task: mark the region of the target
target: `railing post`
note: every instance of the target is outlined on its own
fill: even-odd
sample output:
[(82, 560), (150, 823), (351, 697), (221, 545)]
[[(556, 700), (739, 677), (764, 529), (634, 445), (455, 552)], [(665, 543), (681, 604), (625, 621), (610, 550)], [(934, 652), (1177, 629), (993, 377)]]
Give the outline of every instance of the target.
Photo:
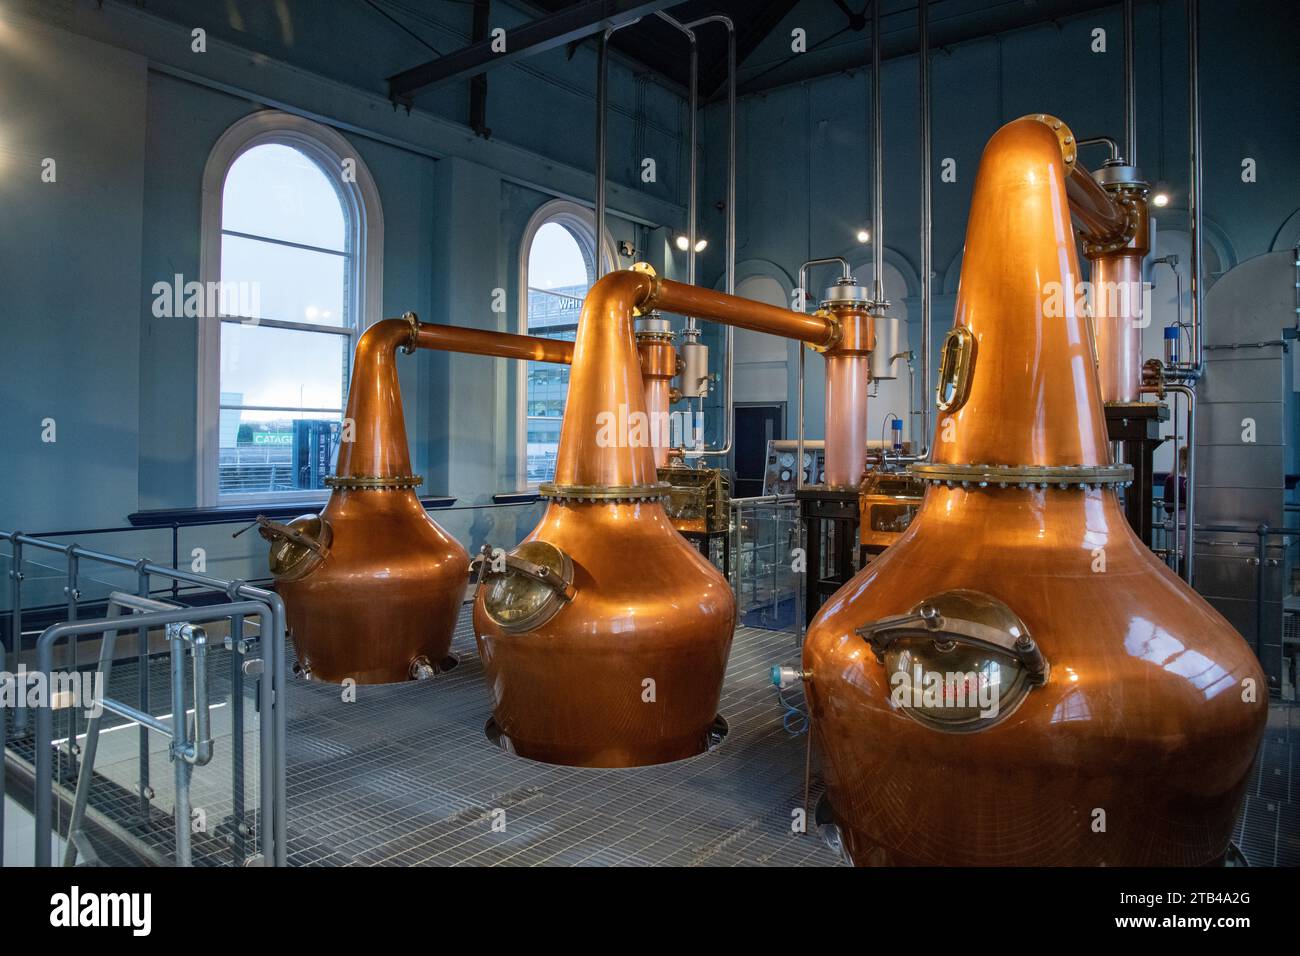
[[(151, 800), (149, 730), (142, 724), (139, 728), (138, 795), (138, 808), (141, 823), (148, 822)], [(142, 627), (137, 630), (138, 703), (141, 711), (148, 713), (150, 709), (151, 683), (150, 676), (149, 633), (147, 628)], [(148, 561), (141, 559), (136, 562), (137, 578), (137, 596), (150, 599), (150, 575), (147, 569)]]
[(189, 743), (185, 688), (185, 643), (182, 637), (182, 624), (167, 625), (167, 635), (170, 647), (171, 679), (172, 734), (170, 754), (174, 770), (174, 816), (177, 866), (188, 867), (192, 865), (191, 834), (190, 782), (192, 767), (184, 757), (185, 750)]
[(1256, 566), (1256, 616), (1255, 651), (1257, 658), (1260, 657), (1263, 641), (1263, 635), (1265, 619), (1265, 573), (1267, 557), (1267, 538), (1270, 532), (1270, 527), (1266, 523), (1258, 526), (1256, 532), (1258, 537)]
[[(80, 592), (79, 587), (79, 560), (77, 544), (73, 543), (67, 550), (67, 584), (64, 589), (67, 600), (67, 621), (75, 623), (78, 617)], [(78, 710), (70, 707), (67, 723), (68, 727), (68, 737), (66, 749), (68, 760), (67, 774), (76, 774), (80, 749), (77, 742), (79, 725)], [(79, 670), (80, 636), (75, 634), (71, 638), (69, 649), (70, 661), (68, 668), (69, 673), (76, 674)], [(60, 754), (60, 775), (64, 773), (62, 767), (64, 759)]]
[(236, 865), (242, 865), (247, 855), (245, 812), (244, 759), (244, 702), (243, 665), (247, 657), (244, 651), (243, 626), (243, 616), (232, 619), (229, 636), (230, 666), (231, 749), (232, 765), (232, 815), (233, 833), (232, 846)]

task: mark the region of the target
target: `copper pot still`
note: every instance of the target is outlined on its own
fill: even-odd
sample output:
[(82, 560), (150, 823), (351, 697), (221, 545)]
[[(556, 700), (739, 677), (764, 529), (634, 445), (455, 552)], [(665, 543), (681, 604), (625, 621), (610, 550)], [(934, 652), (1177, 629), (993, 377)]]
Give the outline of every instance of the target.
[(944, 344), (932, 460), (911, 469), (927, 486), (921, 508), (903, 536), (834, 595), (811, 624), (802, 654), (813, 729), (826, 771), (827, 795), (846, 850), (857, 865), (1211, 865), (1224, 857), (1267, 716), (1267, 683), (1253, 652), (1229, 623), (1161, 563), (1130, 530), (1114, 491), (1132, 472), (1110, 461), (1091, 324), (1073, 306), (1078, 267), (1066, 185), (1075, 163), (1072, 133), (1059, 119), (1039, 114), (1004, 125), (985, 149), (974, 190), (954, 327)]
[(729, 582), (672, 527), (662, 502), (668, 486), (658, 481), (652, 444), (646, 431), (646, 402), (633, 328), (633, 311), (644, 305), (655, 287), (649, 274), (621, 270), (599, 280), (583, 302), (553, 484), (541, 488), (549, 503), (541, 522), (512, 553), (482, 556), (474, 608), (474, 628), (493, 703), (492, 733), (503, 747), (530, 759), (575, 766), (628, 767), (673, 761), (702, 753), (713, 743), (723, 676), (734, 630), (735, 608)]
[(468, 581), (469, 557), (464, 548), (428, 515), (414, 490), (423, 480), (412, 474), (397, 371), (397, 353), (426, 348), (564, 363), (571, 358), (571, 344), (523, 336), (419, 323), (411, 312), (405, 318), (379, 321), (362, 335), (356, 348), (345, 421), (354, 430), (350, 442), (345, 429), (334, 476), (325, 479), (332, 492), (324, 509), (284, 525), (259, 518), (261, 534), (271, 542), (269, 564), (286, 607), (287, 624), (297, 654), (297, 672), (313, 680), (377, 684), (429, 678), (448, 665), (452, 637)]

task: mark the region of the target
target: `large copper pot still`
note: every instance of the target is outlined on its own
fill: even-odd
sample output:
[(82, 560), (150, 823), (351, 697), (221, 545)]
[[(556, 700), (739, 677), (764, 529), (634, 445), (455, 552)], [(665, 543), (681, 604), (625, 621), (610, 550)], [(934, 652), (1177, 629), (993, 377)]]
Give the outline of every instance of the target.
[[(728, 581), (671, 526), (662, 502), (668, 486), (658, 481), (650, 436), (635, 431), (646, 423), (646, 396), (633, 328), (633, 316), (663, 309), (829, 346), (839, 334), (832, 321), (662, 279), (646, 268), (610, 273), (595, 284), (584, 301), (580, 317), (554, 481), (541, 489), (549, 504), (540, 524), (512, 553), (485, 554), (478, 562), (479, 585), (474, 608), (475, 631), (493, 702), (493, 733), (502, 745), (525, 757), (566, 765), (624, 767), (666, 762), (702, 753), (711, 743), (735, 619), (734, 599)], [(672, 367), (666, 356), (646, 374)]]
[(525, 336), (420, 323), (411, 312), (403, 318), (379, 321), (362, 335), (356, 349), (345, 420), (354, 430), (351, 441), (341, 440), (335, 475), (325, 480), (332, 490), (323, 512), (301, 516), (286, 526), (259, 518), (262, 535), (271, 541), (270, 565), (286, 608), (287, 623), (297, 654), (299, 672), (313, 679), (338, 683), (347, 678), (370, 685), (430, 677), (444, 665), (468, 581), (469, 558), (464, 548), (428, 515), (414, 490), (423, 480), (412, 474), (397, 371), (397, 352), (426, 348), (556, 363), (571, 362), (573, 344)]
[(858, 865), (1180, 865), (1212, 863), (1224, 857), (1265, 721), (1268, 688), (1256, 657), (1230, 624), (1154, 557), (1130, 529), (1113, 490), (1132, 470), (1110, 463), (1091, 324), (1048, 284), (1074, 290), (1079, 270), (1065, 182), (1075, 167), (1074, 139), (1061, 121), (1040, 114), (1009, 123), (989, 140), (975, 184), (954, 326), (943, 346), (933, 461), (912, 468), (928, 484), (921, 509), (904, 535), (831, 598), (811, 624), (802, 655), (815, 739), (824, 758), (829, 800), (847, 851)]

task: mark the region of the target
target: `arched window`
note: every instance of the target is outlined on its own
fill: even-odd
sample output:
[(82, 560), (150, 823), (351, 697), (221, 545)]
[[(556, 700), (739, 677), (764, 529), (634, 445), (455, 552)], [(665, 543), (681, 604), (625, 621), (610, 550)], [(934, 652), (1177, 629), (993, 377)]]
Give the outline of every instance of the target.
[[(583, 298), (596, 278), (596, 250), (594, 217), (590, 209), (559, 199), (546, 204), (535, 213), (525, 232), (522, 262), (524, 295), (520, 330), (529, 335), (574, 341)], [(569, 378), (568, 366), (532, 362), (524, 363), (520, 418), (522, 471), (525, 482), (531, 486), (553, 479)], [(605, 263), (611, 260), (606, 242)]]
[(230, 504), (273, 496), (308, 498), (324, 494), (323, 478), (334, 470), (356, 336), (380, 315), (382, 216), (373, 182), (348, 142), (333, 130), (288, 114), (267, 110), (240, 121), (223, 135), (210, 157), (204, 183), (204, 287), (217, 308), (200, 314), (199, 499), (203, 505)]

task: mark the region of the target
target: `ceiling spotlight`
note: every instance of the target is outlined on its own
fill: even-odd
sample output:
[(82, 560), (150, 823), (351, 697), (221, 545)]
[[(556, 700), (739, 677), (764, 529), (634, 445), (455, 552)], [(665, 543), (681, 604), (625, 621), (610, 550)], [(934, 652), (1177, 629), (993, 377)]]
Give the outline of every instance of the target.
[[(680, 234), (676, 236), (674, 241), (676, 246), (679, 250), (684, 252), (690, 250), (690, 240), (688, 236), (684, 234)], [(707, 239), (701, 238), (697, 238), (694, 249), (697, 253), (704, 251), (708, 244)]]
[(859, 229), (856, 234), (857, 241), (864, 244), (870, 241), (870, 232), (866, 229)]
[(1165, 191), (1161, 190), (1154, 193), (1151, 198), (1151, 205), (1162, 208), (1168, 205), (1170, 199), (1169, 194)]
[(698, 253), (704, 251), (708, 244), (707, 239), (701, 238), (697, 240), (695, 247), (695, 251)]

